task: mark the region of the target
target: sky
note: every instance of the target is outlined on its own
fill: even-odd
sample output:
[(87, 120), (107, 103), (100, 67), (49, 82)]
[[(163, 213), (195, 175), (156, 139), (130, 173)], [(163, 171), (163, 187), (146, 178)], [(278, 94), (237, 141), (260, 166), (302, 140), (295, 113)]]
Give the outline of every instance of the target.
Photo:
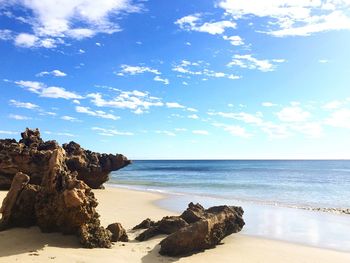
[(39, 128), (45, 140), (54, 139), (61, 143), (75, 141), (90, 150), (111, 153), (122, 153), (131, 159), (323, 159), (350, 158), (350, 0), (267, 0), (263, 1), (225, 0), (180, 0), (174, 1), (142, 0), (0, 0), (0, 138), (20, 138), (20, 134), (26, 127)]

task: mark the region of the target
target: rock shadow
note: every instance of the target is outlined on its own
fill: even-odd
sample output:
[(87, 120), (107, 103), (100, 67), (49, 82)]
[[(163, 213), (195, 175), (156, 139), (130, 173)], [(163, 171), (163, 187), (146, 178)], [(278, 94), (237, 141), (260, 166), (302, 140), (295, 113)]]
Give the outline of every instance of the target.
[(31, 227), (29, 228), (14, 228), (0, 232), (0, 258), (3, 257), (20, 254), (27, 253), (39, 252), (47, 246), (57, 247), (64, 248), (73, 248), (71, 249), (82, 248), (77, 237), (73, 235), (64, 235), (60, 233), (42, 233), (38, 227)]

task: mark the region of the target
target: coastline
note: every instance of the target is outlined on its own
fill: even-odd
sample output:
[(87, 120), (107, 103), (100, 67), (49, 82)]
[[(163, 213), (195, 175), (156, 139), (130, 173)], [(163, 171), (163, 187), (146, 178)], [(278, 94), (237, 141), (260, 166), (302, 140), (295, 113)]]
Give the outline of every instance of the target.
[[(313, 247), (249, 236), (244, 234), (234, 234), (224, 239), (223, 244), (202, 253), (179, 259), (158, 256), (158, 244), (162, 237), (158, 237), (145, 242), (136, 242), (132, 240), (135, 233), (130, 233), (131, 241), (127, 243), (118, 242), (110, 249), (85, 249), (80, 247), (75, 236), (65, 236), (58, 233), (45, 234), (40, 232), (36, 226), (28, 229), (18, 228), (0, 232), (0, 262), (92, 262), (160, 262), (178, 261), (183, 262), (215, 262), (213, 261), (250, 263), (261, 262), (273, 262), (277, 263), (282, 261), (287, 263), (312, 262), (350, 262), (350, 253), (348, 253)], [(128, 230), (146, 218), (159, 219), (167, 215), (176, 214), (156, 204), (168, 197), (164, 194), (139, 191), (108, 186), (105, 190), (93, 190), (99, 202), (98, 211), (101, 215), (101, 224), (106, 225), (115, 222), (120, 222)], [(0, 201), (6, 196), (6, 191), (0, 191)]]
[(349, 215), (311, 209), (306, 209), (302, 207), (286, 206), (268, 203), (224, 198), (217, 196), (182, 193), (177, 193), (157, 190), (152, 188), (142, 189), (135, 186), (108, 184), (108, 186), (123, 189), (127, 189), (135, 191), (154, 193), (163, 195), (160, 199), (155, 201), (155, 205), (160, 207), (173, 213), (181, 213), (186, 207), (189, 202), (200, 203), (205, 207), (225, 204), (237, 206), (242, 206), (245, 212), (244, 217), (246, 225), (239, 234), (248, 236), (297, 244), (313, 247), (327, 249), (349, 253), (350, 251), (350, 237), (344, 233), (350, 233)]

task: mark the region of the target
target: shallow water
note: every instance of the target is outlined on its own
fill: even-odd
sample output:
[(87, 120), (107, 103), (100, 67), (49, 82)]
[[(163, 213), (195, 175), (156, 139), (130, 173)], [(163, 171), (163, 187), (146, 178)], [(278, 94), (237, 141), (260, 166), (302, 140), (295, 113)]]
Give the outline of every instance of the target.
[(201, 160), (199, 161), (136, 161), (131, 165), (111, 175), (110, 183), (121, 185), (132, 185), (144, 189), (149, 189), (180, 193), (189, 193), (230, 199), (247, 200), (261, 203), (278, 204), (287, 206), (312, 207), (350, 208), (350, 161), (267, 161), (239, 160), (233, 161)]
[(246, 224), (242, 232), (244, 234), (261, 237), (350, 252), (350, 215), (340, 215), (322, 212), (308, 211), (296, 208), (314, 207), (350, 208), (350, 161), (136, 161), (131, 165), (113, 174), (109, 183), (134, 189), (163, 192), (169, 194), (167, 198), (158, 202), (159, 206), (178, 212), (183, 211), (189, 202), (198, 202), (207, 207), (222, 204), (243, 206), (245, 212), (244, 217)]

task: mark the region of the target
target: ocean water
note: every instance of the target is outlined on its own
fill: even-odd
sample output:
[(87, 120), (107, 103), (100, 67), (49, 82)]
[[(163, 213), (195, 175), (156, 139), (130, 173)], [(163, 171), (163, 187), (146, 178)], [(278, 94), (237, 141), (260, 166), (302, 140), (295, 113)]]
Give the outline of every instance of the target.
[(305, 245), (350, 252), (350, 215), (343, 215), (299, 209), (297, 208), (350, 208), (350, 161), (256, 161), (250, 160), (194, 161), (136, 161), (131, 165), (121, 170), (111, 174), (109, 184), (134, 189), (167, 193), (167, 198), (158, 201), (157, 205), (179, 213), (184, 210), (189, 202), (199, 202), (205, 207), (224, 204), (242, 206), (244, 210), (244, 219), (246, 224), (241, 233), (247, 235), (298, 243)]
[(307, 160), (303, 161), (261, 160), (194, 160), (178, 161), (159, 160), (157, 161), (137, 161), (123, 169), (111, 174), (111, 183), (128, 186), (144, 190), (154, 190), (175, 193), (183, 193), (262, 203), (285, 206), (335, 208), (350, 208), (350, 161), (315, 161)]

